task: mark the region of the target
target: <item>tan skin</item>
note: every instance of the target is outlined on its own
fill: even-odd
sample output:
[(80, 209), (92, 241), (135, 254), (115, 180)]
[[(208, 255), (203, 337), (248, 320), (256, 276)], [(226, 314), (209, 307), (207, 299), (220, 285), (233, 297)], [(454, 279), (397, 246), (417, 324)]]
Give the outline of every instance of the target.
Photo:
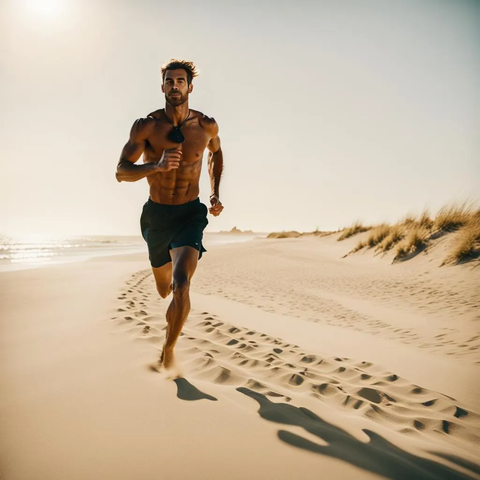
[[(209, 149), (208, 163), (211, 191), (209, 212), (214, 216), (218, 216), (224, 208), (219, 199), (219, 187), (223, 166), (223, 156), (218, 135), (218, 126), (214, 119), (208, 117), (197, 111), (189, 109), (188, 98), (193, 89), (193, 84), (189, 84), (185, 69), (166, 70), (162, 89), (166, 100), (165, 109), (156, 110), (146, 118), (138, 119), (132, 127), (129, 140), (123, 148), (117, 167), (116, 177), (118, 181), (137, 181), (146, 177), (149, 184), (150, 196), (154, 202), (171, 205), (180, 205), (196, 199), (199, 195), (199, 182), (204, 150)], [(173, 364), (174, 348), (190, 310), (189, 286), (196, 268), (198, 259), (198, 250), (185, 245), (171, 250), (172, 262), (157, 268), (152, 267), (157, 289), (160, 295), (165, 299), (173, 290), (173, 298), (167, 310), (166, 318), (167, 322), (166, 338), (158, 365), (168, 368)], [(181, 129), (186, 140), (180, 144), (168, 140), (168, 135), (173, 129), (172, 124), (179, 125), (185, 122)], [(143, 153), (143, 164), (135, 165)]]

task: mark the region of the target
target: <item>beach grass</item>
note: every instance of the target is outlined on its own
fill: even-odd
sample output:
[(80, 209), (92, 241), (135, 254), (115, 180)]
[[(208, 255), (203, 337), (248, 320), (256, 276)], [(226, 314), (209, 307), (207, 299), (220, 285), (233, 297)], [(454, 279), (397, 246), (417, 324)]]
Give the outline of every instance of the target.
[(347, 255), (355, 253), (364, 248), (373, 248), (377, 251), (388, 252), (396, 247), (394, 261), (400, 260), (410, 255), (414, 255), (427, 247), (433, 239), (449, 233), (458, 232), (451, 249), (442, 264), (453, 264), (478, 257), (480, 253), (480, 208), (476, 208), (474, 202), (450, 203), (440, 208), (434, 218), (426, 208), (420, 215), (407, 214), (402, 220), (392, 225), (385, 223), (368, 227), (363, 227), (361, 222), (357, 221), (350, 227), (344, 229), (338, 240), (343, 240), (356, 234), (370, 230), (368, 237), (361, 239)]
[(390, 233), (391, 226), (385, 223), (379, 225), (372, 228), (368, 237), (366, 241), (367, 246), (371, 248), (376, 246), (383, 241), (386, 236)]
[(411, 227), (405, 237), (397, 246), (395, 260), (400, 259), (410, 254), (413, 254), (426, 247), (429, 237), (430, 239), (431, 232), (429, 229), (421, 225), (418, 224)]
[(480, 255), (480, 209), (478, 209), (466, 222), (459, 230), (449, 253), (449, 254), (441, 265), (450, 264), (457, 264), (463, 261), (476, 258)]
[(401, 225), (397, 224), (390, 227), (388, 233), (378, 245), (378, 249), (383, 252), (386, 252), (393, 248), (393, 247), (405, 237), (405, 228)]
[(455, 233), (452, 245), (446, 257), (441, 265), (456, 264), (480, 257), (480, 209), (473, 201), (465, 201), (461, 203), (451, 203), (440, 208), (436, 214), (432, 216), (429, 209), (424, 209), (420, 216), (409, 213), (402, 219), (395, 224), (383, 223), (368, 226), (359, 220), (355, 221), (351, 226), (335, 231), (321, 231), (317, 228), (314, 232), (283, 231), (270, 233), (266, 238), (296, 238), (306, 236), (322, 237), (336, 233), (341, 233), (336, 241), (341, 241), (361, 233), (368, 232), (367, 237), (363, 236), (344, 257), (366, 248), (373, 249), (377, 252), (386, 253), (393, 250), (395, 252), (394, 261), (404, 260), (428, 248), (432, 241), (445, 235)]
[(321, 231), (317, 229), (311, 232), (286, 231), (278, 232), (273, 232), (268, 234), (267, 238), (274, 238), (278, 239), (291, 238), (295, 238), (307, 236), (324, 237), (338, 232), (334, 231)]
[(445, 206), (440, 209), (434, 220), (434, 227), (439, 230), (448, 231), (454, 231), (467, 224), (475, 213), (473, 203), (464, 202), (461, 204), (454, 204)]
[(283, 231), (281, 232), (273, 232), (268, 235), (267, 238), (274, 238), (278, 239), (289, 238), (297, 238), (303, 235), (299, 232), (295, 231)]
[(357, 221), (351, 227), (345, 228), (340, 236), (337, 240), (340, 241), (355, 235), (369, 230), (371, 227), (362, 225), (361, 223)]

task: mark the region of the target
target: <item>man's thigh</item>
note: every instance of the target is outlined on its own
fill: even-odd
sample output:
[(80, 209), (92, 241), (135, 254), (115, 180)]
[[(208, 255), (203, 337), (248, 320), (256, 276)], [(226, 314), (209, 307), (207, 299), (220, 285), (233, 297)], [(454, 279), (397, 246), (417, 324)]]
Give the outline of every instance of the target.
[(171, 249), (170, 253), (172, 258), (173, 267), (173, 281), (179, 281), (190, 280), (195, 272), (198, 263), (199, 251), (193, 247), (187, 246), (182, 246)]
[(168, 292), (170, 285), (172, 281), (172, 262), (168, 263), (159, 267), (152, 267), (152, 269), (157, 287), (158, 292)]

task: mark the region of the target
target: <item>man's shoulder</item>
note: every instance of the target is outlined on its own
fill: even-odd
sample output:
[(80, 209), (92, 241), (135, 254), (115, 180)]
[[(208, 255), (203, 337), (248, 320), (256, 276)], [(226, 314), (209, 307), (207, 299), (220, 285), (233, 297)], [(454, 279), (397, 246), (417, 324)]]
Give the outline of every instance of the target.
[(218, 125), (215, 119), (206, 115), (201, 112), (195, 112), (198, 113), (199, 123), (204, 129), (213, 135), (216, 135), (218, 132)]
[(141, 137), (145, 138), (151, 133), (154, 126), (155, 126), (156, 122), (155, 118), (150, 116), (150, 114), (146, 117), (142, 117), (135, 120), (132, 127), (131, 132), (132, 137)]
[(148, 114), (145, 118), (145, 120), (159, 120), (164, 118), (164, 112), (163, 114), (164, 109), (158, 109)]

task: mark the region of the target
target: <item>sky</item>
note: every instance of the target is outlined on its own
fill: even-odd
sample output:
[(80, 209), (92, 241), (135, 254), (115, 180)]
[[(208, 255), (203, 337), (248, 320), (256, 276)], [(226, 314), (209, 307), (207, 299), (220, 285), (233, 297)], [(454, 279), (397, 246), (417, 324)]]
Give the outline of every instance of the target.
[[(161, 0), (0, 0), (0, 132), (1, 156), (0, 197), (0, 235), (57, 234), (138, 235), (141, 209), (148, 198), (148, 181), (116, 182), (115, 167), (134, 120), (164, 106), (159, 67), (172, 57), (193, 61), (201, 71), (190, 97), (190, 106), (218, 120), (225, 165), (219, 192), (225, 209), (219, 217), (210, 217), (209, 232), (237, 228), (266, 232), (284, 230), (336, 230), (359, 220), (366, 223), (393, 222), (429, 207), (433, 213), (448, 202), (480, 199), (480, 2), (475, 0), (270, 0), (242, 1), (218, 0), (165, 2)], [(210, 191), (205, 154), (200, 199), (207, 204)]]

